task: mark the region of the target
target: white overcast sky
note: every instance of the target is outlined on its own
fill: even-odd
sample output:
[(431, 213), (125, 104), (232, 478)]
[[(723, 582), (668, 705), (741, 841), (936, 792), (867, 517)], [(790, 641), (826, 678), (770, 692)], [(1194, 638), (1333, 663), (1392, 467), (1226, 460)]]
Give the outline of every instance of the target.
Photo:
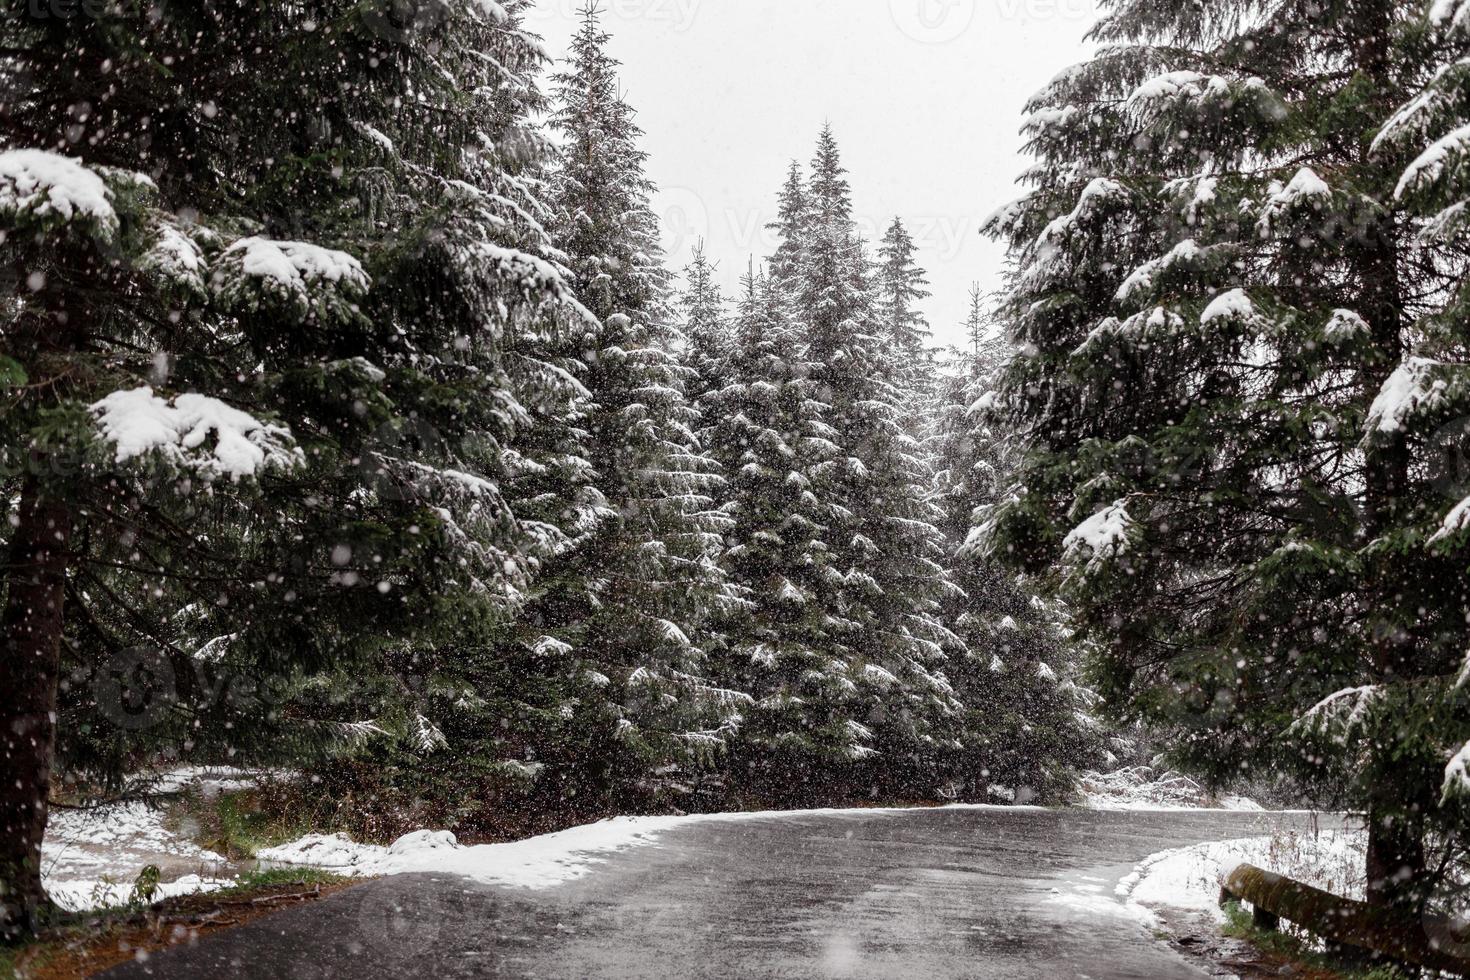
[[(703, 238), (728, 294), (733, 295), (750, 255), (759, 263), (775, 245), (762, 227), (775, 216), (776, 197), (791, 159), (809, 162), (822, 123), (830, 121), (842, 148), (858, 217), (869, 239), (878, 238), (894, 216), (902, 216), (916, 239), (935, 294), (925, 307), (939, 343), (960, 342), (970, 282), (998, 286), (1004, 252), (977, 232), (985, 216), (1020, 193), (1014, 180), (1026, 164), (1018, 133), (1024, 102), (1058, 72), (1088, 55), (1082, 38), (1096, 18), (1095, 0), (601, 0), (613, 56), (622, 62), (623, 89), (645, 131), (650, 175), (661, 188), (655, 205), (664, 222), (670, 266), (682, 270), (695, 240)], [(564, 56), (582, 0), (539, 0), (527, 21), (557, 58)]]

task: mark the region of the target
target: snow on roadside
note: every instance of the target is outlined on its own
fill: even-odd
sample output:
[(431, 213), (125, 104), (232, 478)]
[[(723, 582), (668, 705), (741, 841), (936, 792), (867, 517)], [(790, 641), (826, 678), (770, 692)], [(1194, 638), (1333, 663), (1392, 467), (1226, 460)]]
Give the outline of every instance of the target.
[[(389, 847), (355, 843), (345, 834), (311, 835), (289, 844), (260, 851), (257, 856), (265, 864), (315, 867), (345, 876), (377, 876), (427, 872), (456, 874), (482, 883), (539, 890), (583, 878), (610, 855), (636, 847), (656, 845), (665, 832), (700, 823), (834, 816), (898, 815), (915, 812), (911, 809), (888, 809), (761, 812), (679, 816), (617, 817), (555, 833), (513, 842), (470, 846), (460, 845), (451, 832), (423, 830), (404, 836)], [(1015, 811), (1036, 808), (959, 803), (942, 809)]]
[[(134, 897), (134, 885), (130, 883), (119, 883), (98, 879), (86, 880), (46, 881), (46, 889), (53, 902), (67, 911), (78, 912), (127, 905)], [(234, 885), (235, 878), (207, 878), (194, 873), (157, 886), (150, 901), (157, 902), (180, 896), (215, 891)]]
[(1239, 864), (1246, 863), (1287, 876), (1346, 898), (1361, 899), (1364, 890), (1367, 840), (1365, 831), (1324, 831), (1314, 834), (1291, 831), (1276, 835), (1218, 842), (1162, 852), (1147, 858), (1117, 886), (1116, 895), (1130, 906), (1145, 911), (1167, 909), (1201, 915), (1217, 921), (1225, 921), (1218, 904), (1221, 880)]
[(1214, 809), (1247, 812), (1259, 812), (1265, 809), (1250, 798), (1235, 795), (1213, 796), (1196, 781), (1174, 772), (1158, 772), (1146, 766), (1136, 766), (1105, 774), (1094, 772), (1084, 773), (1079, 782), (1086, 807), (1099, 810), (1181, 810)]
[(42, 850), (43, 881), (53, 900), (70, 911), (82, 911), (130, 902), (139, 872), (149, 865), (158, 866), (163, 876), (154, 899), (222, 888), (234, 883), (233, 871), (225, 857), (203, 848), (169, 828), (159, 799), (189, 790), (209, 798), (222, 792), (247, 789), (259, 783), (261, 772), (230, 767), (185, 767), (162, 772), (142, 774), (150, 800), (108, 804), (88, 809), (52, 809)]
[(84, 810), (56, 810), (51, 814), (42, 848), (44, 885), (57, 903), (74, 912), (128, 902), (137, 876), (148, 865), (174, 864), (193, 867), (202, 873), (185, 875), (160, 887), (160, 897), (221, 886), (220, 872), (228, 863), (225, 858), (173, 833), (164, 825), (165, 813), (142, 802), (125, 802)]

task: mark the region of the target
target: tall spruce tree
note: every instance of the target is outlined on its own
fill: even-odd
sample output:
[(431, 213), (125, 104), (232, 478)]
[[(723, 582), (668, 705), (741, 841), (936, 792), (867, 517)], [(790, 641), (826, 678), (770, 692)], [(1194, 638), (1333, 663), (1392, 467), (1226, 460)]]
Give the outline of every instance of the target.
[[(54, 719), (63, 719), (58, 748), (86, 774), (115, 781), (130, 753), (141, 750), (292, 755), (343, 734), (388, 728), (318, 703), (298, 712), (309, 677), (331, 684), (384, 675), (390, 656), (412, 659), (449, 641), (467, 620), (508, 616), (523, 566), (517, 526), (498, 490), (504, 448), (522, 415), (506, 387), (499, 351), (508, 321), (575, 302), (550, 265), (488, 236), (529, 203), (514, 178), (485, 182), (517, 144), (488, 145), (478, 127), (525, 113), (514, 72), (538, 55), (512, 21), (519, 4), (446, 3), (442, 20), (391, 31), (347, 2), (319, 2), (292, 19), (247, 7), (110, 8), (88, 18), (35, 18), (18, 9), (6, 15), (0, 196), (10, 296), (0, 326), (9, 392), (0, 421), (7, 447), (3, 674), (14, 681), (0, 744), (0, 892), (5, 930), (27, 927), (45, 905), (37, 859), (46, 821)], [(58, 673), (66, 663), (69, 698), (58, 706)], [(405, 430), (434, 433), (421, 441), (394, 437)]]
[(1417, 148), (1373, 138), (1431, 73), (1421, 12), (1386, 0), (1256, 9), (1222, 1), (1202, 11), (1141, 0), (1114, 2), (1092, 37), (1106, 45), (1092, 61), (1065, 72), (1034, 98), (1026, 131), (1040, 165), (1027, 176), (1036, 189), (990, 221), (1019, 262), (1005, 308), (1019, 356), (1005, 384), (1005, 406), (1034, 442), (1015, 492), (986, 516), (980, 534), (994, 556), (1060, 569), (1087, 634), (1104, 646), (1097, 668), (1101, 689), (1122, 717), (1173, 726), (1176, 757), (1220, 779), (1262, 769), (1291, 771), (1369, 814), (1368, 893), (1373, 903), (1421, 908), (1435, 883), (1425, 850), (1463, 847), (1463, 821), (1441, 800), (1447, 754), (1470, 733), (1463, 695), (1448, 696), (1463, 665), (1467, 606), (1454, 549), (1427, 548), (1424, 525), (1443, 510), (1407, 420), (1426, 425), (1456, 406), (1436, 367), (1406, 352), (1442, 331), (1438, 316), (1459, 264), (1430, 255), (1396, 192)]
[(820, 134), (807, 191), (807, 240), (800, 252), (794, 300), (812, 370), (813, 396), (823, 407), (832, 457), (817, 466), (814, 491), (827, 509), (825, 542), (832, 555), (831, 575), (840, 577), (840, 599), (829, 608), (839, 655), (868, 710), (853, 722), (856, 749), (884, 755), (875, 784), (897, 791), (923, 779), (922, 769), (958, 708), (944, 675), (942, 642), (952, 636), (937, 619), (939, 597), (950, 587), (941, 564), (942, 549), (927, 496), (927, 475), (917, 442), (906, 433), (897, 365), (885, 341), (883, 324), (876, 310), (866, 250), (853, 221), (850, 189), (831, 127)]
[(703, 240), (696, 245), (691, 262), (684, 275), (685, 287), (678, 298), (683, 316), (683, 335), (685, 339), (684, 363), (688, 371), (686, 395), (703, 411), (708, 392), (720, 383), (718, 370), (730, 344), (729, 328), (726, 320), (725, 301), (715, 277), (717, 267), (707, 259)]
[(700, 760), (721, 749), (738, 723), (738, 697), (707, 682), (699, 633), (705, 612), (727, 598), (712, 558), (724, 523), (709, 492), (720, 482), (692, 429), (695, 419), (675, 350), (680, 341), (668, 303), (669, 275), (662, 264), (659, 231), (633, 111), (618, 92), (617, 63), (609, 54), (597, 4), (587, 4), (565, 70), (554, 77), (557, 104), (553, 124), (563, 137), (561, 164), (552, 185), (561, 217), (556, 241), (566, 255), (578, 293), (599, 323), (584, 342), (585, 427), (593, 483), (602, 500), (596, 526), (551, 569), (553, 586), (533, 609), (554, 644), (576, 660), (584, 685), (574, 704), (576, 735), (562, 750), (579, 774), (578, 793), (615, 800), (661, 766)]
[(956, 589), (943, 598), (941, 617), (961, 642), (946, 645), (951, 661), (946, 673), (964, 709), (956, 746), (942, 757), (941, 770), (965, 799), (1062, 800), (1072, 795), (1076, 768), (1093, 760), (1099, 746), (1098, 724), (1087, 718), (1088, 694), (1076, 684), (1080, 659), (1054, 604), (1043, 599), (1031, 584), (994, 559), (973, 552), (968, 542), (976, 509), (994, 504), (1008, 488), (1022, 447), (992, 410), (995, 390), (1011, 353), (1002, 339), (993, 338), (978, 355), (951, 349), (940, 365), (936, 394), (926, 420), (925, 448), (933, 471), (932, 493), (946, 550), (946, 569)]
[(743, 785), (765, 797), (791, 803), (841, 797), (856, 747), (850, 722), (857, 710), (829, 612), (841, 598), (825, 541), (825, 509), (815, 492), (814, 468), (829, 457), (828, 431), (812, 393), (804, 342), (786, 311), (786, 298), (774, 279), (751, 272), (743, 279), (744, 292), (734, 321), (729, 354), (719, 365), (720, 386), (711, 396), (706, 443), (728, 477), (722, 500), (732, 524), (720, 560), (740, 602), (720, 624), (726, 639), (719, 675), (726, 686), (747, 693), (751, 700), (731, 769)]
[(775, 254), (770, 258), (768, 276), (780, 290), (795, 290), (800, 257), (806, 244), (810, 217), (808, 191), (800, 163), (794, 160), (790, 163), (786, 180), (779, 195), (777, 220), (767, 225), (767, 229), (776, 235), (778, 242)]
[(898, 381), (910, 403), (916, 418), (910, 422), (910, 429), (917, 432), (917, 414), (932, 395), (934, 366), (930, 345), (932, 334), (919, 304), (931, 295), (925, 272), (916, 263), (917, 246), (900, 218), (895, 218), (878, 247), (878, 261), (873, 273), (877, 297), (877, 311), (892, 345), (899, 369)]

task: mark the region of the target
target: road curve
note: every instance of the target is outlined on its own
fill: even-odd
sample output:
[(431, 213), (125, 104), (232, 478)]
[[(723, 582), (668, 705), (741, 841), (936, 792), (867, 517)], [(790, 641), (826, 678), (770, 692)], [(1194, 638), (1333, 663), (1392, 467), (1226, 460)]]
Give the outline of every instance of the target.
[(114, 978), (311, 978), (490, 977), (619, 980), (651, 978), (929, 978), (1198, 980), (1203, 976), (1112, 902), (1113, 886), (1140, 860), (1162, 849), (1309, 825), (1308, 816), (1266, 814), (1098, 812), (1078, 810), (977, 810), (953, 809), (802, 815), (690, 824), (662, 835), (660, 843), (615, 854), (584, 879), (543, 891), (510, 890), (445, 875), (411, 875), (379, 880), (108, 972)]

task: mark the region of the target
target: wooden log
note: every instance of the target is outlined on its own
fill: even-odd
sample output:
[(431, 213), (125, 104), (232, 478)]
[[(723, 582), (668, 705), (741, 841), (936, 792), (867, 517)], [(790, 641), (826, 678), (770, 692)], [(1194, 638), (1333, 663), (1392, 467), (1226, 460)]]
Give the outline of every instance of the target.
[[(1244, 863), (1227, 875), (1222, 886), (1222, 900), (1228, 897), (1252, 904), (1255, 922), (1265, 928), (1273, 928), (1281, 920), (1289, 921), (1329, 942), (1367, 951), (1394, 961), (1470, 978), (1470, 959), (1444, 948), (1439, 938), (1448, 934), (1448, 929), (1414, 917), (1352, 901)], [(1271, 926), (1261, 924), (1270, 920)]]

